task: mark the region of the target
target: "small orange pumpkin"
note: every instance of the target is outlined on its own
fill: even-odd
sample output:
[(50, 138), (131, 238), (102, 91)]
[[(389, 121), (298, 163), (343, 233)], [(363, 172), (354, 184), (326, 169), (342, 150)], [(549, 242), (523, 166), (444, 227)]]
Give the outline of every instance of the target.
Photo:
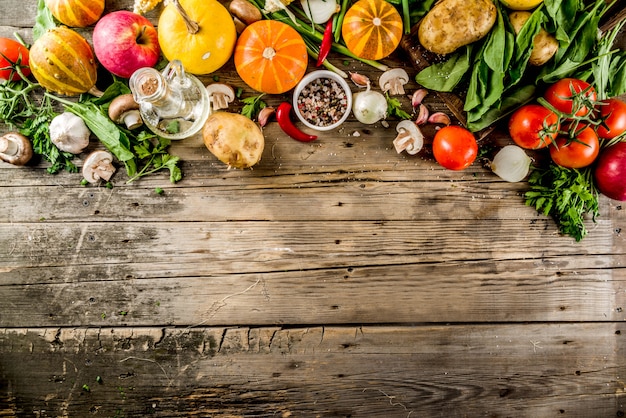
[(261, 20), (247, 26), (240, 35), (234, 50), (234, 64), (239, 75), (246, 84), (257, 91), (269, 94), (281, 94), (295, 87), (305, 74), (308, 63), (308, 57), (305, 44), (300, 34), (287, 24), (273, 20)]
[(86, 27), (96, 22), (100, 17), (104, 10), (105, 4), (105, 0), (45, 0), (45, 4), (52, 14), (57, 20), (65, 25), (72, 27)]
[(97, 77), (97, 70), (95, 58), (93, 51), (86, 39), (72, 29), (62, 26), (49, 29), (35, 41), (30, 50), (29, 63), (33, 76), (47, 90), (69, 96), (75, 96), (88, 91), (95, 85)]
[(346, 12), (342, 26), (342, 35), (348, 49), (360, 58), (377, 60), (387, 57), (399, 46), (403, 31), (402, 18), (399, 13), (391, 4), (384, 0), (359, 0)]

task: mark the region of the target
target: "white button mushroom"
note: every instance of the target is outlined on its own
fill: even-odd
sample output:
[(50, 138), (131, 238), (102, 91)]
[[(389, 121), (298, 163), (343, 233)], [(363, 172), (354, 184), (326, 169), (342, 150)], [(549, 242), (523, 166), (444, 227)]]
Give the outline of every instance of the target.
[(99, 150), (91, 153), (86, 158), (82, 168), (82, 174), (86, 181), (93, 184), (99, 182), (100, 179), (107, 181), (112, 177), (116, 170), (112, 163), (113, 155), (106, 151)]
[(388, 92), (390, 96), (391, 95), (401, 95), (405, 94), (404, 85), (408, 83), (409, 77), (407, 73), (404, 69), (400, 68), (396, 68), (385, 71), (380, 77), (379, 80), (379, 85), (381, 89), (384, 93)]
[(212, 111), (215, 111), (228, 108), (229, 103), (231, 103), (235, 98), (235, 93), (232, 87), (226, 84), (222, 83), (213, 83), (206, 87), (212, 107)]
[(139, 109), (139, 105), (135, 100), (132, 94), (128, 93), (129, 94), (124, 94), (117, 97), (111, 102), (108, 110), (109, 118), (114, 122), (118, 124), (124, 123), (127, 128), (131, 130), (137, 128), (143, 124), (143, 123)]
[(424, 136), (418, 126), (413, 122), (409, 120), (400, 121), (396, 127), (398, 134), (393, 143), (398, 154), (406, 150), (407, 154), (413, 155), (417, 154), (423, 147)]
[(28, 138), (17, 132), (9, 132), (0, 137), (0, 160), (4, 161), (12, 165), (21, 166), (25, 165), (32, 158), (33, 154), (32, 144)]
[(50, 138), (52, 143), (61, 151), (75, 154), (79, 154), (88, 146), (91, 133), (82, 118), (70, 112), (65, 112), (54, 117), (51, 121), (49, 127)]

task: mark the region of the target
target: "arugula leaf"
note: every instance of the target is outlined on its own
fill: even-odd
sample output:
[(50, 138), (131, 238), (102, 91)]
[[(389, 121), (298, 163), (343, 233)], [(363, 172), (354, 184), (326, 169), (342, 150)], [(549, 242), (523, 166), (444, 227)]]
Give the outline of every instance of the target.
[(594, 222), (599, 213), (598, 204), (598, 192), (594, 187), (591, 178), (591, 169), (567, 169), (552, 163), (546, 168), (533, 170), (528, 181), (530, 188), (525, 194), (525, 204), (533, 207), (540, 213), (546, 216), (551, 216), (557, 224), (561, 233), (571, 236), (579, 241), (585, 237), (588, 231), (585, 226), (585, 215), (591, 215)]
[(45, 4), (45, 0), (38, 0), (37, 9), (37, 14), (35, 19), (35, 23), (33, 27), (33, 40), (35, 41), (49, 29), (53, 28), (57, 26), (52, 14)]

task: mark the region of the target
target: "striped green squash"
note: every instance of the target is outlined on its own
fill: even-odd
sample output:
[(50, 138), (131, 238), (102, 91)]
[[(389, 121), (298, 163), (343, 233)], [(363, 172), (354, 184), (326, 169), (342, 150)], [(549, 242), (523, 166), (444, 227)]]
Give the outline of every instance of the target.
[(66, 27), (57, 27), (50, 29), (35, 41), (30, 50), (30, 67), (33, 75), (44, 88), (50, 91), (69, 96), (75, 96), (88, 91), (95, 85), (97, 77), (97, 69), (95, 57), (92, 49), (86, 39), (76, 32)]

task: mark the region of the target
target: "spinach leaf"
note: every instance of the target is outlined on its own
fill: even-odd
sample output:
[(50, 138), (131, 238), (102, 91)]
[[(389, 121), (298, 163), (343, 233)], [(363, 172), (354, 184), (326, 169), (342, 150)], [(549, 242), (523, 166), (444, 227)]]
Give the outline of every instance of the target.
[(418, 73), (415, 78), (416, 82), (425, 88), (436, 91), (449, 92), (453, 91), (457, 85), (461, 82), (470, 67), (470, 63), (471, 47), (467, 47), (453, 54), (445, 61), (433, 64)]

